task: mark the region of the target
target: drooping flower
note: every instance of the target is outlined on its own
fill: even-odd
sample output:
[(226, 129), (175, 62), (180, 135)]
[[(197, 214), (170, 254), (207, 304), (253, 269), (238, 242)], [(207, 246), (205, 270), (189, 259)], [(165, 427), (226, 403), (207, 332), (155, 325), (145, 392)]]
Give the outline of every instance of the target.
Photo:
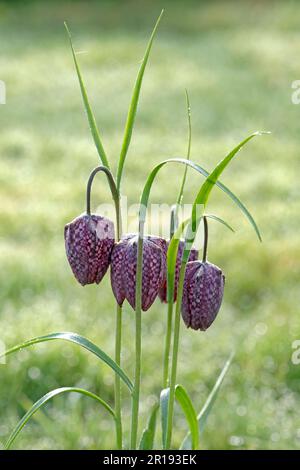
[[(111, 259), (111, 281), (113, 292), (118, 303), (121, 306), (126, 298), (129, 303), (135, 310), (136, 276), (138, 236), (137, 234), (129, 234), (122, 237), (121, 241), (114, 246)], [(166, 241), (160, 237), (150, 236), (145, 236), (143, 242), (143, 258), (142, 281), (142, 311), (148, 310), (153, 303), (158, 294), (159, 289), (164, 281), (166, 273)]]
[(191, 327), (192, 329), (205, 331), (213, 322), (217, 315), (221, 305), (224, 291), (225, 277), (220, 268), (208, 262), (194, 261), (187, 263), (184, 284), (182, 304), (182, 317), (187, 327)]
[(90, 215), (83, 214), (65, 226), (64, 234), (65, 240), (65, 245), (67, 257), (72, 270), (75, 277), (81, 285), (96, 283), (100, 283), (108, 268), (110, 263), (111, 254), (114, 244), (114, 227), (113, 222), (106, 218), (95, 214)]
[[(175, 274), (174, 295), (174, 302), (176, 302), (177, 296), (177, 291), (179, 278), (179, 274), (180, 270), (182, 257), (184, 248), (184, 241), (180, 241), (178, 247), (177, 257), (176, 261)], [(165, 280), (162, 286), (159, 291), (159, 297), (162, 302), (167, 302), (167, 280)], [(198, 256), (198, 250), (194, 249), (191, 249), (189, 259), (189, 261), (193, 261), (197, 260)]]

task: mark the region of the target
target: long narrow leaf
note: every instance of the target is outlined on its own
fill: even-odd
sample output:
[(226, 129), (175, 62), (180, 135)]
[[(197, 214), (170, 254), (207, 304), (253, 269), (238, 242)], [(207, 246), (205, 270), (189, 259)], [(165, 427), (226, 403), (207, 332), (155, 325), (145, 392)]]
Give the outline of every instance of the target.
[(151, 450), (153, 449), (155, 434), (157, 417), (157, 413), (159, 408), (159, 406), (157, 403), (153, 408), (151, 412), (147, 426), (144, 430), (142, 434), (141, 440), (139, 446), (139, 450)]
[[(188, 137), (187, 156), (187, 160), (191, 159), (190, 158), (191, 146), (192, 133), (191, 120), (191, 113), (189, 97), (187, 90), (185, 90), (186, 94), (187, 115), (188, 119)], [(181, 186), (178, 194), (177, 201), (177, 205), (176, 207), (182, 203), (183, 196), (186, 180), (188, 167), (186, 166), (185, 165)]]
[(235, 230), (223, 219), (213, 214), (207, 214), (206, 212), (205, 217), (208, 218), (209, 218), (216, 221), (220, 223), (229, 229), (230, 231), (235, 232)]
[[(148, 204), (149, 197), (151, 188), (154, 180), (157, 174), (162, 167), (169, 163), (178, 163), (190, 166), (190, 167), (201, 174), (206, 177), (209, 176), (209, 172), (207, 171), (201, 166), (190, 160), (182, 158), (172, 158), (163, 161), (156, 166), (154, 168), (149, 175), (145, 185), (141, 199), (141, 219), (145, 218), (145, 210)], [(227, 196), (231, 198), (247, 218), (251, 225), (254, 229), (260, 241), (261, 240), (261, 236), (258, 228), (253, 217), (245, 206), (236, 195), (229, 190), (226, 186), (219, 181), (216, 181), (215, 183), (217, 187), (223, 191)]]
[[(209, 415), (215, 402), (217, 397), (223, 381), (227, 373), (232, 362), (234, 355), (233, 351), (224, 365), (222, 370), (216, 381), (214, 386), (205, 403), (203, 407), (197, 417), (199, 432), (201, 433), (203, 432)], [(185, 437), (179, 449), (190, 449), (191, 441), (191, 433), (189, 432)]]
[(133, 385), (131, 381), (124, 371), (116, 364), (114, 360), (109, 357), (106, 353), (88, 339), (75, 333), (69, 332), (58, 332), (39, 337), (34, 338), (30, 340), (17, 345), (0, 354), (0, 358), (11, 354), (20, 350), (36, 344), (45, 342), (53, 340), (63, 340), (71, 342), (76, 344), (84, 348), (89, 351), (95, 355), (108, 365), (110, 368), (114, 370), (128, 387), (131, 392), (133, 388)]
[(165, 449), (166, 437), (167, 424), (168, 410), (169, 395), (170, 389), (166, 388), (161, 391), (160, 398), (160, 407), (161, 419), (162, 435), (162, 439), (163, 449)]
[[(186, 238), (186, 244), (182, 259), (183, 259), (183, 262), (187, 262), (190, 252), (191, 248), (196, 236), (198, 227), (202, 217), (211, 192), (214, 186), (217, 182), (219, 177), (234, 157), (245, 144), (249, 141), (256, 136), (263, 134), (265, 132), (255, 132), (249, 136), (240, 143), (224, 158), (219, 163), (214, 169), (207, 177), (201, 187), (195, 199), (193, 204), (192, 215), (190, 223), (188, 228), (188, 232)], [(201, 213), (199, 213), (199, 207), (201, 207)]]
[(234, 157), (244, 145), (256, 136), (264, 134), (264, 132), (259, 131), (252, 134), (245, 139), (240, 143), (223, 159), (219, 163), (209, 175), (206, 179), (200, 190), (196, 199), (196, 203), (206, 205), (210, 194), (213, 187), (224, 170), (228, 165)]
[(192, 450), (197, 450), (199, 443), (199, 432), (198, 428), (197, 415), (191, 400), (187, 392), (184, 387), (180, 385), (176, 385), (175, 392), (175, 397), (182, 409), (184, 413), (190, 429), (191, 438), (192, 446), (191, 445)]
[(108, 168), (109, 168), (109, 164), (100, 136), (95, 117), (90, 104), (79, 66), (76, 56), (75, 50), (74, 49), (70, 32), (66, 22), (64, 24), (69, 38), (72, 54), (77, 74), (83, 101), (87, 116), (92, 136), (102, 164)]
[[(197, 416), (194, 407), (190, 398), (186, 390), (180, 385), (176, 385), (175, 390), (175, 397), (183, 412), (186, 418), (187, 422), (189, 426), (189, 432), (188, 436), (191, 436), (191, 445), (190, 449), (194, 450), (198, 448), (199, 442), (199, 434)], [(168, 407), (170, 393), (170, 389), (169, 387), (162, 390), (160, 397), (161, 420), (162, 426), (162, 432), (163, 448), (165, 448), (167, 427)]]
[(45, 395), (36, 402), (22, 418), (12, 432), (9, 437), (4, 448), (9, 449), (20, 432), (32, 416), (43, 406), (50, 400), (54, 397), (61, 394), (73, 392), (81, 394), (89, 397), (94, 399), (102, 405), (111, 415), (115, 420), (115, 414), (111, 407), (103, 400), (98, 396), (86, 390), (80, 388), (74, 387), (65, 387), (53, 390)]
[(135, 83), (126, 121), (124, 134), (118, 166), (117, 173), (117, 186), (119, 190), (120, 187), (123, 169), (128, 150), (130, 143), (135, 120), (136, 114), (140, 93), (142, 83), (145, 70), (148, 60), (153, 42), (159, 23), (163, 14), (163, 10), (158, 18), (153, 30), (142, 61)]

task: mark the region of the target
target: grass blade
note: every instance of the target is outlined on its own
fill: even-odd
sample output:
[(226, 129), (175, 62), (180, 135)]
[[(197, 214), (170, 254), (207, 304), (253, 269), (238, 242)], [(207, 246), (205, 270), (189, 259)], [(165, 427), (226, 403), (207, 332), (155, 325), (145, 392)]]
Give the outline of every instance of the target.
[(165, 449), (166, 438), (167, 424), (168, 410), (168, 406), (170, 390), (169, 388), (166, 388), (161, 391), (160, 398), (160, 405), (161, 419), (162, 435), (162, 439), (163, 449)]
[[(144, 188), (140, 203), (141, 203), (141, 221), (145, 218), (149, 197), (152, 185), (155, 178), (160, 169), (169, 163), (178, 163), (182, 164), (187, 165), (204, 176), (208, 177), (210, 173), (201, 166), (190, 160), (182, 158), (172, 158), (163, 161), (156, 166), (154, 168), (149, 175)], [(215, 183), (216, 186), (224, 192), (227, 196), (231, 198), (234, 202), (244, 214), (247, 218), (251, 225), (254, 229), (260, 241), (261, 241), (261, 236), (257, 224), (252, 216), (249, 211), (236, 195), (229, 190), (224, 184), (217, 180)]]
[(74, 49), (70, 32), (66, 22), (64, 24), (67, 32), (70, 43), (73, 58), (79, 82), (81, 92), (84, 105), (88, 119), (89, 124), (92, 136), (101, 161), (103, 165), (109, 168), (109, 163), (101, 140), (100, 135), (95, 118), (88, 97), (79, 66), (76, 56), (75, 50)]
[[(188, 121), (188, 139), (187, 156), (187, 160), (190, 160), (191, 144), (192, 135), (191, 120), (191, 113), (189, 97), (187, 90), (185, 90), (186, 96), (187, 113)], [(187, 175), (188, 166), (185, 166), (184, 171), (183, 177), (181, 185), (177, 199), (177, 206), (181, 204), (182, 202), (184, 189)]]
[(259, 131), (252, 134), (245, 139), (240, 143), (223, 159), (219, 163), (210, 174), (209, 174), (201, 188), (197, 196), (196, 201), (199, 204), (203, 204), (204, 206), (207, 204), (209, 196), (213, 187), (216, 183), (221, 174), (225, 169), (234, 157), (244, 145), (256, 136), (264, 134), (265, 133)]
[(191, 442), (192, 444), (190, 449), (195, 450), (199, 447), (199, 433), (197, 417), (194, 407), (190, 398), (185, 388), (180, 385), (176, 385), (175, 392), (175, 397), (177, 401), (180, 405), (188, 423), (190, 430)]
[[(181, 408), (185, 416), (189, 426), (190, 430), (188, 434), (189, 438), (187, 445), (191, 446), (186, 448), (196, 450), (199, 444), (199, 431), (197, 417), (194, 407), (190, 398), (185, 388), (180, 385), (176, 385), (175, 390), (175, 397)], [(167, 421), (168, 415), (168, 408), (170, 393), (170, 387), (161, 390), (160, 401), (162, 432), (163, 447), (165, 450), (166, 446)]]
[[(205, 403), (203, 407), (197, 417), (199, 432), (202, 433), (205, 427), (206, 422), (209, 415), (215, 402), (223, 381), (227, 373), (232, 362), (234, 356), (234, 352), (232, 352), (229, 357), (224, 366), (219, 376), (216, 381), (214, 386)], [(179, 449), (190, 449), (191, 437), (190, 431), (185, 437)]]
[(139, 450), (151, 450), (153, 449), (155, 434), (157, 417), (157, 413), (159, 408), (159, 406), (157, 403), (153, 408), (151, 412), (147, 426), (144, 430), (142, 434), (141, 440), (139, 446)]
[(80, 388), (74, 387), (65, 387), (57, 389), (51, 391), (38, 400), (21, 419), (10, 435), (5, 445), (5, 449), (9, 449), (18, 435), (29, 420), (36, 412), (50, 400), (56, 396), (66, 393), (75, 392), (89, 397), (94, 399), (98, 402), (110, 413), (113, 418), (115, 418), (114, 412), (110, 406), (103, 400), (98, 396), (86, 390)]
[[(194, 201), (192, 210), (192, 214), (190, 223), (188, 227), (188, 233), (186, 237), (186, 246), (183, 255), (183, 262), (187, 263), (191, 248), (196, 236), (200, 221), (203, 216), (204, 212), (206, 206), (211, 192), (213, 188), (217, 182), (219, 177), (234, 157), (244, 145), (256, 136), (263, 134), (265, 132), (255, 132), (249, 136), (240, 143), (224, 158), (219, 162), (211, 173), (207, 177), (201, 187)], [(199, 207), (201, 207), (201, 212), (199, 215)]]
[(222, 224), (230, 230), (230, 231), (235, 232), (235, 230), (223, 219), (213, 214), (205, 214), (205, 217), (216, 221)]
[(124, 134), (118, 166), (117, 173), (117, 185), (118, 191), (120, 188), (121, 180), (125, 161), (130, 143), (132, 135), (136, 114), (141, 87), (145, 70), (148, 60), (153, 42), (159, 23), (163, 14), (163, 10), (158, 18), (151, 35), (136, 79), (126, 121)]
[(75, 333), (69, 332), (58, 332), (34, 338), (28, 341), (22, 343), (9, 349), (0, 355), (0, 358), (11, 354), (33, 345), (53, 340), (63, 340), (71, 342), (76, 344), (91, 352), (108, 365), (112, 369), (116, 372), (126, 385), (131, 392), (133, 388), (133, 384), (122, 368), (117, 365), (114, 360), (109, 357), (106, 353), (88, 339)]

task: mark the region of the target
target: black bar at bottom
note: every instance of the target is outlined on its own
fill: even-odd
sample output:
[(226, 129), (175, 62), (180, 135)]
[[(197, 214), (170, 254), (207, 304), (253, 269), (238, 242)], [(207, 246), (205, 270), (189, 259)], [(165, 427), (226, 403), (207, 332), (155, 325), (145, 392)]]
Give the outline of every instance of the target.
[(166, 466), (187, 465), (194, 466), (205, 463), (214, 464), (241, 464), (271, 463), (275, 466), (287, 463), (295, 464), (300, 463), (300, 451), (265, 451), (261, 450), (255, 451), (153, 451), (111, 451), (107, 450), (101, 451), (31, 451), (27, 451), (0, 451), (0, 465), (7, 463), (27, 463), (41, 464), (45, 463), (50, 464), (77, 463), (92, 464), (96, 468), (104, 465), (109, 466), (122, 466), (125, 468), (136, 468), (142, 465), (155, 465)]

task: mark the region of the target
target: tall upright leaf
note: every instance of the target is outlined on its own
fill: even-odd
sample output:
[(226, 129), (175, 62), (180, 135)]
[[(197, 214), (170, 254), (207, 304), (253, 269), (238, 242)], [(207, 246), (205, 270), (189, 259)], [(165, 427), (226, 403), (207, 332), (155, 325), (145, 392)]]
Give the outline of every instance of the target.
[[(181, 385), (177, 384), (175, 388), (175, 397), (182, 410), (184, 414), (189, 427), (189, 431), (188, 435), (190, 439), (191, 447), (189, 447), (193, 450), (197, 450), (199, 443), (199, 432), (198, 427), (197, 416), (192, 402), (185, 388)], [(170, 395), (170, 388), (166, 388), (161, 391), (160, 400), (162, 430), (163, 447), (165, 450), (167, 425), (168, 407)]]
[[(186, 96), (187, 113), (188, 123), (188, 137), (187, 156), (187, 160), (189, 160), (190, 159), (191, 147), (192, 131), (191, 122), (191, 112), (189, 96), (187, 90), (185, 90)], [(188, 166), (185, 166), (182, 181), (178, 195), (177, 200), (177, 206), (181, 204), (182, 202), (184, 190), (185, 185), (186, 181)]]
[(117, 173), (117, 186), (119, 190), (125, 161), (130, 143), (132, 135), (136, 114), (143, 78), (145, 70), (148, 60), (153, 42), (155, 35), (157, 29), (160, 21), (163, 14), (163, 9), (158, 18), (153, 30), (142, 61), (136, 80), (134, 87), (132, 96), (128, 111), (123, 140), (118, 166)]
[(73, 45), (71, 35), (68, 27), (66, 21), (64, 24), (69, 38), (72, 54), (79, 82), (81, 92), (84, 105), (88, 119), (89, 124), (92, 136), (102, 164), (108, 168), (109, 168), (109, 163), (101, 140), (95, 117), (90, 104), (82, 76)]
[(153, 449), (155, 434), (157, 417), (157, 413), (159, 408), (159, 406), (157, 402), (152, 409), (150, 415), (149, 420), (146, 427), (143, 431), (141, 439), (139, 446), (139, 450), (151, 450)]

